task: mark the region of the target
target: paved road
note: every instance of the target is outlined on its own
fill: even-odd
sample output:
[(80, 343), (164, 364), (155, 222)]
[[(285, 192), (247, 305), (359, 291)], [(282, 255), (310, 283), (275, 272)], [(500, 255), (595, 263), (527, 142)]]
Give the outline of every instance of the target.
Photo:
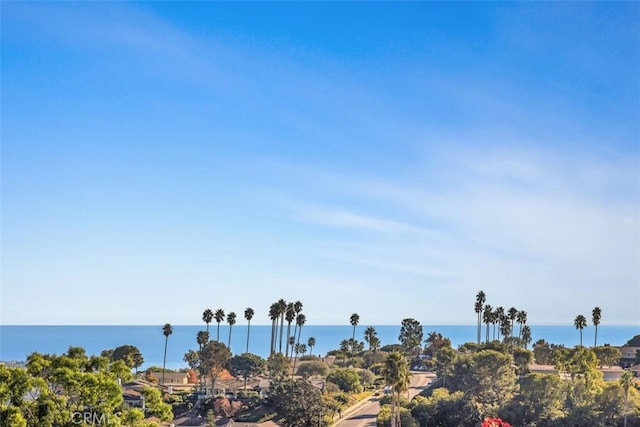
[[(354, 410), (346, 413), (343, 419), (335, 423), (333, 427), (376, 427), (376, 418), (380, 408), (378, 400), (380, 398), (373, 396), (366, 401), (355, 406)], [(409, 400), (419, 393), (436, 377), (434, 373), (412, 372), (413, 373), (408, 391)]]

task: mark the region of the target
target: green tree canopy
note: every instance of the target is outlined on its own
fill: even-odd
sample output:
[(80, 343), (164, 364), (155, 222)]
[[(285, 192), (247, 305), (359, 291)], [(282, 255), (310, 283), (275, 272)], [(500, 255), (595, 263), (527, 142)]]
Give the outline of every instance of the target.
[(161, 394), (159, 390), (154, 388), (146, 387), (141, 392), (145, 400), (145, 405), (150, 414), (156, 417), (162, 421), (169, 421), (173, 419), (173, 415), (171, 405), (163, 402)]
[(510, 422), (514, 425), (545, 425), (552, 424), (557, 420), (564, 416), (564, 406), (566, 394), (565, 389), (559, 376), (546, 374), (541, 374), (533, 373), (519, 380), (520, 391), (518, 395), (499, 412), (500, 417)]
[(208, 376), (211, 380), (212, 387), (215, 387), (215, 382), (219, 374), (226, 366), (228, 361), (231, 357), (231, 353), (228, 347), (222, 343), (217, 341), (211, 341), (203, 346), (200, 352), (200, 358), (199, 373), (204, 376)]
[(269, 372), (271, 378), (277, 378), (289, 375), (289, 361), (285, 356), (280, 353), (273, 353), (267, 360), (267, 368)]
[(621, 355), (619, 348), (606, 345), (604, 346), (597, 346), (592, 349), (596, 356), (599, 366), (614, 366), (618, 365)]
[(130, 369), (141, 366), (143, 362), (143, 359), (140, 350), (136, 347), (132, 345), (121, 345), (123, 346), (116, 347), (111, 354), (111, 361), (115, 361), (122, 360)]
[(281, 379), (272, 382), (270, 390), (270, 399), (279, 417), (284, 419), (284, 425), (291, 427), (305, 427), (321, 425), (324, 416), (328, 409), (324, 402), (321, 391), (304, 380), (300, 379), (295, 380)]
[(528, 373), (528, 369), (533, 360), (533, 352), (525, 349), (517, 347), (513, 349), (513, 359), (515, 364), (518, 368), (518, 375), (524, 375)]
[(548, 342), (547, 343), (544, 339), (540, 339), (534, 343), (533, 349), (534, 355), (534, 359), (537, 364), (547, 365), (552, 363), (552, 355), (551, 348)]
[(450, 393), (446, 388), (436, 388), (428, 398), (420, 397), (415, 398), (412, 406), (411, 413), (420, 426), (473, 426), (477, 425), (477, 421), (480, 417), (476, 409), (470, 401), (461, 391)]
[(244, 354), (237, 355), (228, 360), (228, 365), (229, 371), (235, 376), (240, 377), (244, 379), (244, 387), (246, 388), (247, 379), (251, 376), (255, 376), (265, 371), (266, 366), (266, 362), (264, 359), (257, 355), (249, 353), (242, 353)]
[(297, 374), (305, 377), (317, 375), (322, 376), (327, 376), (329, 369), (327, 364), (320, 360), (314, 360), (308, 361), (301, 362), (297, 369)]
[(465, 387), (465, 391), (474, 401), (482, 416), (495, 415), (500, 406), (509, 401), (517, 390), (516, 377), (512, 367), (513, 360), (510, 355), (491, 350), (483, 350), (471, 356), (471, 365), (464, 381)]
[(407, 354), (412, 354), (420, 347), (423, 340), (423, 328), (419, 321), (411, 318), (407, 318), (402, 320), (400, 333), (398, 339), (400, 341), (403, 351)]
[(360, 383), (360, 377), (357, 371), (353, 369), (345, 368), (339, 368), (334, 370), (328, 374), (326, 379), (331, 382), (337, 385), (343, 391), (349, 393), (354, 392), (358, 392), (362, 391), (362, 387)]

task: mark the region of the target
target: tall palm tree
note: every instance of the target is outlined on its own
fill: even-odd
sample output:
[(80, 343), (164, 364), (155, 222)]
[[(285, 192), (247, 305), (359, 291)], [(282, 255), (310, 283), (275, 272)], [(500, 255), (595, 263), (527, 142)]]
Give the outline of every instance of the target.
[[(209, 341), (209, 332), (207, 331), (198, 331), (196, 340), (199, 347), (199, 351), (202, 351), (202, 347), (208, 343)], [(198, 381), (200, 384), (202, 377), (202, 375), (198, 375)], [(206, 390), (206, 375), (205, 377), (204, 387)]]
[(410, 373), (408, 368), (408, 364), (404, 356), (399, 352), (393, 351), (388, 356), (384, 364), (382, 375), (385, 380), (386, 384), (392, 388), (392, 413), (391, 426), (394, 427), (398, 425), (399, 414), (397, 410), (397, 406), (400, 395), (403, 391), (407, 390), (409, 383)]
[(219, 333), (220, 323), (225, 320), (225, 313), (223, 309), (217, 309), (214, 314), (214, 317), (217, 323), (217, 336), (216, 341), (220, 342)]
[(598, 325), (600, 324), (601, 318), (601, 310), (599, 307), (595, 307), (592, 312), (592, 322), (595, 328), (594, 345), (595, 348), (597, 345), (597, 339)]
[(163, 334), (165, 337), (165, 341), (164, 354), (163, 361), (162, 382), (162, 386), (164, 386), (165, 371), (166, 361), (166, 357), (168, 341), (168, 337), (172, 334), (173, 330), (172, 325), (168, 323), (163, 326)]
[(247, 337), (246, 352), (247, 354), (249, 351), (249, 343), (250, 331), (251, 321), (254, 315), (254, 311), (251, 307), (247, 307), (244, 312), (244, 316), (248, 323), (247, 333)]
[(205, 345), (209, 340), (209, 335), (208, 331), (199, 331), (197, 334), (196, 340), (199, 346), (200, 351), (201, 350), (203, 345)]
[[(295, 302), (294, 303), (294, 309), (296, 317), (296, 319), (298, 315), (302, 313), (303, 305), (301, 301), (297, 301)], [(297, 336), (297, 322), (294, 327), (294, 331), (293, 336)]]
[[(295, 311), (294, 303), (288, 303), (286, 307), (285, 314), (285, 319), (287, 322), (287, 337), (290, 337), (290, 332), (291, 324), (295, 319), (296, 314)], [(286, 347), (285, 356), (288, 357), (289, 353), (289, 342), (288, 340)], [(291, 348), (292, 352), (293, 355), (293, 348)]]
[(525, 324), (522, 328), (521, 333), (521, 339), (523, 343), (525, 349), (527, 348), (532, 339), (531, 334), (531, 330), (529, 326)]
[(496, 338), (496, 325), (502, 322), (502, 318), (504, 317), (505, 313), (504, 309), (502, 306), (498, 306), (495, 311), (494, 313), (493, 320), (494, 332), (493, 337), (494, 335), (494, 341)]
[(270, 355), (275, 353), (276, 344), (277, 340), (277, 322), (279, 317), (279, 313), (277, 303), (273, 303), (270, 307), (269, 312), (269, 316), (272, 322), (271, 335)]
[(446, 342), (442, 334), (435, 331), (428, 333), (428, 337), (425, 341), (426, 343), (431, 344), (432, 348), (432, 358), (437, 360), (437, 352), (441, 347), (445, 346)]
[(517, 322), (520, 326), (519, 331), (519, 335), (521, 339), (522, 337), (522, 329), (525, 324), (526, 324), (527, 320), (527, 312), (523, 310), (522, 310), (517, 313), (516, 318)]
[(292, 376), (293, 376), (296, 370), (296, 366), (299, 354), (302, 353), (306, 352), (306, 345), (303, 343), (297, 343), (293, 346), (292, 351), (292, 356), (293, 356), (295, 352), (294, 360), (292, 370)]
[(374, 374), (377, 374), (377, 369), (376, 365), (377, 361), (377, 351), (379, 350), (380, 346), (380, 340), (376, 334), (375, 336), (371, 337), (369, 343), (370, 347), (370, 351), (371, 351), (373, 355), (372, 362), (372, 366)]
[(627, 425), (628, 407), (629, 389), (633, 386), (634, 382), (634, 377), (633, 372), (629, 370), (625, 370), (622, 375), (620, 379), (621, 386), (623, 387), (625, 397), (624, 414), (624, 427), (628, 426)]
[(353, 328), (352, 339), (353, 340), (355, 341), (355, 332), (356, 328), (359, 323), (360, 317), (357, 313), (353, 313), (350, 317), (350, 324), (351, 324)]
[(478, 318), (477, 339), (477, 343), (480, 344), (481, 338), (481, 313), (483, 310), (484, 303), (486, 302), (486, 294), (481, 289), (476, 296), (476, 300), (475, 302), (474, 309), (476, 313)]
[(376, 336), (377, 338), (377, 333), (376, 329), (372, 326), (370, 326), (365, 329), (364, 334), (364, 338), (367, 343), (368, 343), (369, 347), (369, 351), (371, 351), (371, 342)]
[(209, 324), (212, 322), (214, 315), (213, 311), (208, 308), (204, 310), (203, 314), (202, 319), (206, 324), (206, 332), (209, 333)]
[(291, 355), (293, 358), (293, 353), (294, 347), (296, 343), (296, 337), (292, 336), (291, 335), (288, 339), (288, 346), (292, 347), (291, 348)]
[(298, 345), (300, 342), (300, 340), (302, 328), (305, 324), (306, 322), (306, 315), (302, 313), (301, 313), (297, 315), (296, 320), (296, 325), (298, 334), (297, 341)]
[(516, 318), (517, 318), (518, 311), (515, 307), (511, 307), (508, 311), (508, 318), (510, 322), (510, 336), (513, 337), (513, 332)]
[(511, 331), (511, 324), (508, 316), (506, 315), (502, 315), (500, 321), (500, 332), (503, 337), (503, 342), (506, 342), (506, 340)]
[(316, 344), (316, 340), (315, 337), (309, 337), (307, 343), (307, 344), (310, 349), (310, 355), (312, 355), (313, 348)]
[(582, 330), (587, 326), (587, 322), (585, 317), (584, 316), (580, 314), (574, 319), (574, 326), (579, 330), (580, 334), (580, 344), (582, 347)]
[(493, 316), (492, 306), (488, 304), (487, 303), (484, 307), (482, 317), (483, 322), (486, 324), (486, 336), (484, 341), (489, 342), (490, 327), (489, 326), (491, 322), (492, 324), (492, 314)]
[(280, 316), (280, 320), (279, 343), (279, 353), (282, 354), (283, 331), (284, 321), (287, 305), (286, 301), (284, 299), (280, 299), (277, 303), (279, 318)]
[(229, 325), (229, 327), (228, 348), (231, 349), (230, 342), (231, 344), (231, 334), (233, 325), (235, 325), (236, 321), (236, 313), (234, 312), (229, 312), (227, 316), (227, 322)]

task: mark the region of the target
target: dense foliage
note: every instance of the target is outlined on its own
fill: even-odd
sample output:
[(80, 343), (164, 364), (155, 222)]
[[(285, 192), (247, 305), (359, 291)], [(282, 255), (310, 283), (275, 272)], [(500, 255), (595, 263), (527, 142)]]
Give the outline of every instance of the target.
[[(132, 380), (130, 368), (123, 359), (135, 364), (134, 359), (129, 359), (126, 355), (136, 353), (128, 350), (121, 353), (122, 358), (99, 356), (87, 356), (82, 348), (71, 346), (65, 355), (53, 355), (34, 353), (28, 357), (26, 368), (8, 368), (0, 365), (0, 425), (16, 427), (46, 427), (50, 426), (63, 427), (77, 426), (86, 419), (91, 424), (105, 423), (112, 426), (124, 425), (134, 427), (156, 425), (145, 420), (145, 413), (138, 409), (127, 408), (123, 403), (123, 395), (119, 382)], [(173, 416), (170, 405), (163, 402), (159, 390), (148, 388), (143, 390), (147, 405), (148, 413), (163, 421), (171, 420)]]
[[(629, 425), (640, 425), (640, 394), (633, 384), (633, 378), (630, 371), (623, 376), (632, 380), (604, 381), (599, 368), (605, 360), (607, 352), (614, 354), (603, 346), (590, 349), (580, 346), (573, 348), (556, 347), (552, 350), (546, 343), (536, 343), (541, 356), (555, 363), (556, 370), (552, 373), (528, 373), (527, 367), (534, 357), (530, 351), (496, 342), (476, 346), (475, 351), (469, 351), (473, 346), (461, 346), (464, 352), (445, 347), (438, 351), (435, 364), (439, 388), (432, 389), (428, 397), (419, 396), (406, 405), (417, 426), (476, 426), (483, 421), (497, 423), (497, 417), (504, 423), (520, 426), (623, 426), (625, 414)], [(383, 420), (377, 425), (386, 425)]]
[(306, 381), (301, 379), (296, 380), (282, 379), (272, 383), (270, 390), (270, 400), (278, 415), (281, 419), (281, 422), (288, 427), (303, 427), (324, 425), (324, 417), (328, 410), (327, 406), (324, 401), (321, 391)]

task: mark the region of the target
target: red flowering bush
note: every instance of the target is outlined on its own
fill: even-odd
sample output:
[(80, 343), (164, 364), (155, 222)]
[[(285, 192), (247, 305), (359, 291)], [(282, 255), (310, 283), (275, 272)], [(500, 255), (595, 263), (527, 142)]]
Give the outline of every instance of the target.
[(485, 419), (482, 424), (481, 427), (512, 427), (509, 423), (499, 418), (485, 418)]

